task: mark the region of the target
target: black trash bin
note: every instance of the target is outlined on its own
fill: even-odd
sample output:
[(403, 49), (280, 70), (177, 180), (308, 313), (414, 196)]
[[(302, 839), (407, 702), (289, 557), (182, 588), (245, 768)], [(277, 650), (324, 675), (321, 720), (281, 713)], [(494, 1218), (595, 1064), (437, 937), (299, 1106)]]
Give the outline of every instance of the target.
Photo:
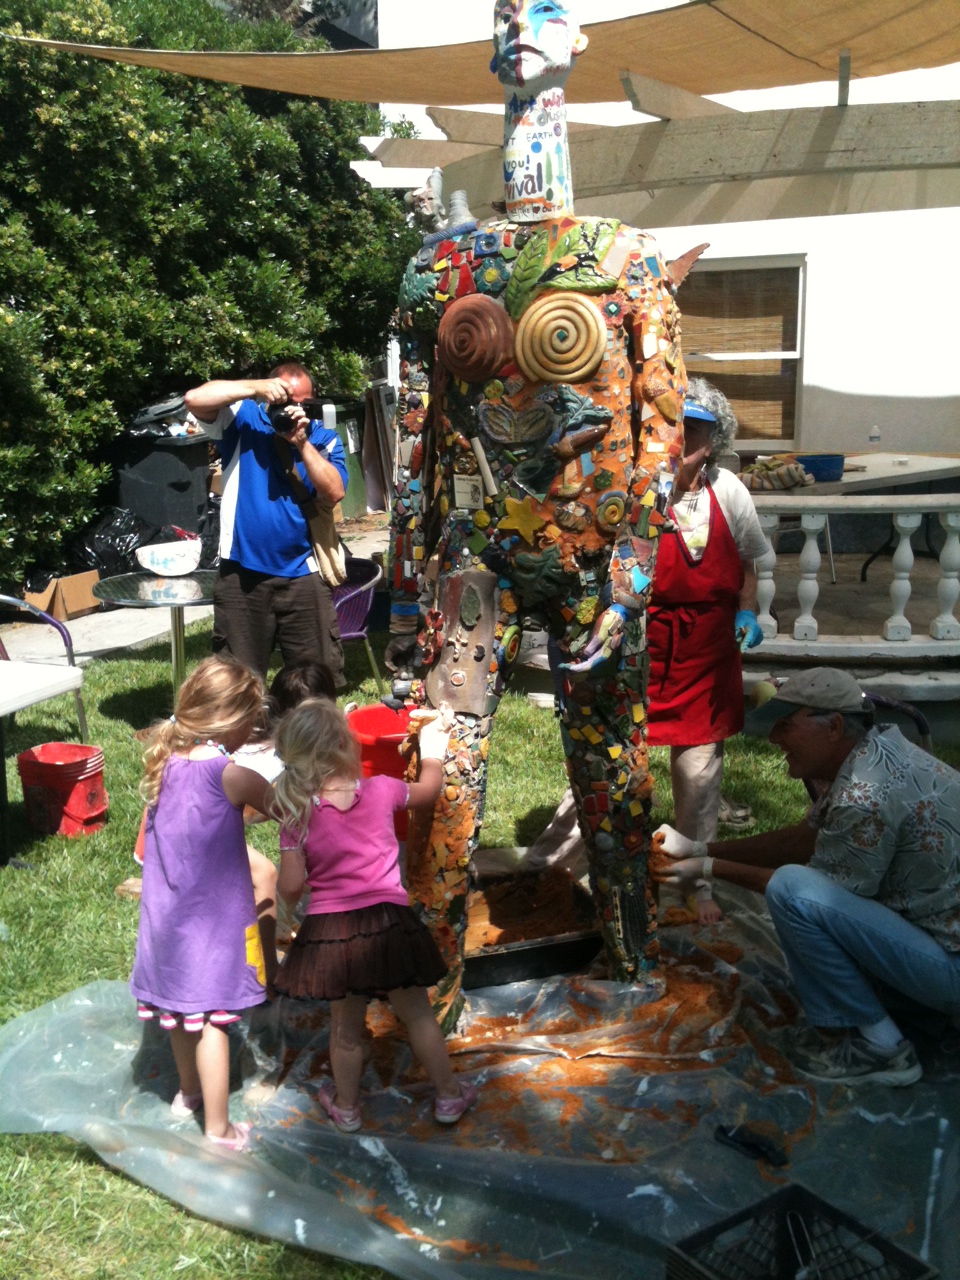
[(198, 532), (206, 510), (209, 484), (209, 440), (205, 434), (182, 437), (145, 437), (128, 441), (125, 449), (126, 459), (119, 472), (119, 500), (121, 505), (154, 526), (175, 525), (190, 532)]

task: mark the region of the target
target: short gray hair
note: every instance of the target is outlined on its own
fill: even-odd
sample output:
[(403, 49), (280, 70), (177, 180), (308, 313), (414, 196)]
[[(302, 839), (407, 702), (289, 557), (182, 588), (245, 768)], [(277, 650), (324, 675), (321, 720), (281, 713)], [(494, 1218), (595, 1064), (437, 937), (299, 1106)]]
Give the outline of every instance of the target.
[(829, 723), (835, 715), (840, 715), (843, 723), (843, 736), (855, 742), (861, 741), (874, 726), (874, 713), (872, 708), (861, 713), (843, 713), (838, 711), (818, 710), (810, 709), (810, 718), (823, 723)]
[(694, 376), (689, 378), (686, 393), (686, 399), (696, 402), (716, 417), (716, 422), (710, 426), (710, 450), (707, 461), (712, 461), (721, 455), (732, 450), (738, 427), (737, 420), (726, 396), (703, 377)]

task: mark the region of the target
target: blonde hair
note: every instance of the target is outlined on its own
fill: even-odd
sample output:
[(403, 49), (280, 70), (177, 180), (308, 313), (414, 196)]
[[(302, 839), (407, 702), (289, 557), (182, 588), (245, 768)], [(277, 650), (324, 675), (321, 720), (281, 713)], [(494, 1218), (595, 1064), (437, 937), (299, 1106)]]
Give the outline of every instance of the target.
[(284, 825), (294, 830), (302, 842), (307, 831), (314, 798), (333, 777), (360, 777), (360, 749), (343, 714), (334, 703), (324, 698), (309, 698), (284, 715), (279, 724), (275, 738), (275, 750), (285, 767), (275, 784), (276, 801)]
[(153, 725), (144, 754), (144, 775), (140, 785), (140, 794), (148, 805), (156, 805), (160, 793), (164, 768), (172, 753), (186, 751), (198, 741), (212, 740), (219, 742), (224, 738), (248, 737), (262, 712), (264, 701), (264, 687), (259, 675), (229, 655), (204, 659), (184, 682), (177, 698), (175, 716)]

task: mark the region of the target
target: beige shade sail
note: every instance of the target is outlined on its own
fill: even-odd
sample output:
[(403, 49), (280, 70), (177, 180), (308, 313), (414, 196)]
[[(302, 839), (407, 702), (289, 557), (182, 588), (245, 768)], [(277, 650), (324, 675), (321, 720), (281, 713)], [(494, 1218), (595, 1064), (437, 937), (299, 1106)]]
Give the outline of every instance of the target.
[[(840, 51), (849, 49), (853, 78), (960, 62), (960, 4), (955, 0), (733, 0), (693, 0), (687, 6), (583, 26), (591, 44), (568, 81), (567, 101), (581, 103), (627, 99), (619, 72), (638, 72), (699, 95), (835, 79)], [(455, 105), (500, 101), (499, 85), (488, 69), (492, 46), (488, 41), (421, 49), (275, 53), (185, 52), (107, 47), (33, 39), (33, 44), (108, 60), (307, 96), (366, 102), (392, 101)]]

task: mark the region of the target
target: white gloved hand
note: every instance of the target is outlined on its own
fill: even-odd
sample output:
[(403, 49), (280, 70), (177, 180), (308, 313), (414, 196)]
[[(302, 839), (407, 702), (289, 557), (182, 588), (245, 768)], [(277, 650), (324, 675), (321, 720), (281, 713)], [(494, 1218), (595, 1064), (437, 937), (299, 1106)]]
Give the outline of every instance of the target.
[(663, 853), (673, 858), (686, 858), (703, 857), (707, 855), (707, 846), (705, 842), (692, 840), (684, 836), (668, 824), (662, 824), (653, 834), (654, 838), (660, 837), (659, 846)]
[(712, 873), (712, 857), (676, 858), (668, 864), (662, 864), (652, 868), (651, 873), (659, 883), (676, 887), (684, 893), (690, 893), (701, 886), (707, 884), (707, 879)]
[(446, 722), (446, 717), (438, 712), (433, 718), (429, 719), (418, 717), (417, 726), (421, 760), (432, 759), (443, 761), (449, 742), (450, 727)]

